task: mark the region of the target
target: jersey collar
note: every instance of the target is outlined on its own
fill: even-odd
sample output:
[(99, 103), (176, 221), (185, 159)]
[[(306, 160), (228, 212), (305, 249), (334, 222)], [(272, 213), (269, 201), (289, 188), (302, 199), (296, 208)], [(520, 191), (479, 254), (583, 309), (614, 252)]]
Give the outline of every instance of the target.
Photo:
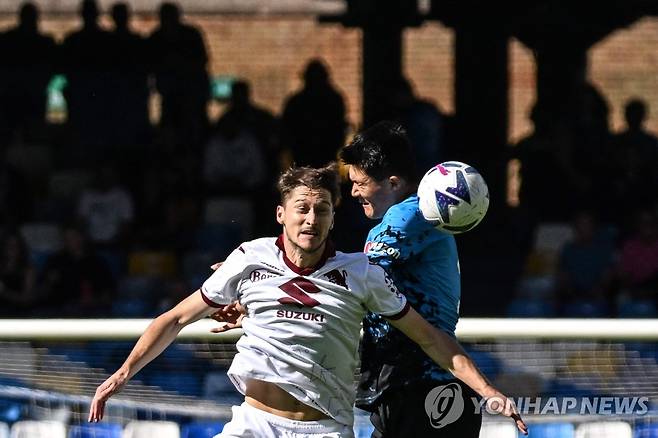
[(301, 268), (296, 265), (286, 256), (283, 239), (283, 234), (280, 234), (276, 241), (276, 245), (282, 252), (283, 259), (286, 265), (294, 272), (299, 275), (309, 275), (311, 274), (323, 266), (326, 262), (328, 258), (335, 256), (335, 248), (332, 242), (328, 239), (326, 242), (324, 251), (320, 259), (317, 264), (311, 267)]

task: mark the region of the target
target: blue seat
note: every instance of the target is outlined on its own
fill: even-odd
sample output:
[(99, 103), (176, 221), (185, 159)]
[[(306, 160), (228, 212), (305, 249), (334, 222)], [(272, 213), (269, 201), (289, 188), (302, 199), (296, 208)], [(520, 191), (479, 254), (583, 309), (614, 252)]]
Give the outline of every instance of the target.
[(602, 318), (608, 316), (610, 312), (606, 303), (599, 301), (579, 300), (566, 304), (562, 310), (565, 317), (582, 318)]
[(195, 422), (181, 426), (181, 438), (211, 438), (220, 433), (223, 429), (225, 423), (219, 422)]
[(658, 438), (658, 423), (643, 423), (645, 424), (640, 423), (635, 425), (634, 430), (634, 438)]
[(147, 383), (161, 388), (168, 391), (175, 391), (180, 394), (194, 396), (201, 396), (201, 377), (195, 373), (185, 372), (153, 372), (144, 376)]
[(507, 316), (510, 317), (526, 318), (551, 317), (555, 316), (555, 311), (554, 306), (550, 303), (542, 300), (522, 299), (515, 299), (507, 306)]
[[(12, 401), (6, 400), (0, 400), (0, 421), (7, 423), (14, 423), (22, 418), (23, 410), (23, 405), (19, 402)], [(0, 383), (6, 383), (1, 380), (0, 379)], [(16, 386), (23, 386), (21, 385), (13, 385)]]
[(541, 423), (539, 424), (532, 424), (529, 428), (529, 438), (574, 438), (575, 430), (574, 426), (569, 423)]
[(658, 315), (658, 311), (655, 304), (649, 300), (629, 300), (619, 305), (617, 313), (619, 318), (654, 318)]
[(74, 425), (69, 428), (68, 438), (121, 438), (123, 430), (120, 424), (114, 423), (89, 423), (91, 424)]

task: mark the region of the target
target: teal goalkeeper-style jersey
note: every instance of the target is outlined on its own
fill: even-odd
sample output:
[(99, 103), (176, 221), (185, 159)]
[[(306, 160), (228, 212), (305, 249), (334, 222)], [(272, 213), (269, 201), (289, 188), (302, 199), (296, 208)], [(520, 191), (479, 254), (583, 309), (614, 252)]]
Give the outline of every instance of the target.
[[(384, 268), (415, 310), (436, 327), (454, 337), (459, 312), (460, 294), (460, 282), (459, 263), (455, 238), (438, 230), (423, 218), (418, 206), (418, 198), (415, 194), (389, 208), (381, 222), (370, 230), (364, 250), (370, 261)], [(393, 327), (383, 317), (369, 313), (365, 318), (361, 360), (361, 375), (357, 398), (357, 406), (370, 410), (384, 391), (423, 379), (446, 380), (453, 378), (452, 374), (436, 365), (414, 342)]]

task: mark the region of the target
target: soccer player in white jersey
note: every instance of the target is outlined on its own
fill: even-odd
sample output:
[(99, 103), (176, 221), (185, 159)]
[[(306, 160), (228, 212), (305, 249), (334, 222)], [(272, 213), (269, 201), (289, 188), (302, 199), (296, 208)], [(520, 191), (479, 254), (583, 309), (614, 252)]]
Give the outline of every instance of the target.
[(90, 407), (89, 422), (102, 420), (106, 401), (124, 386), (127, 381), (168, 346), (183, 327), (238, 301), (247, 311), (242, 323), (244, 334), (237, 344), (238, 351), (228, 372), (230, 378), (245, 397), (245, 402), (233, 408), (233, 417), (218, 437), (353, 437), (354, 372), (357, 364), (360, 324), (367, 310), (379, 313), (421, 346), (428, 355), (493, 403), (503, 414), (514, 418), (520, 431), (527, 429), (511, 402), (487, 381), (467, 355), (441, 332), (426, 322), (411, 308), (381, 267), (370, 263), (365, 254), (345, 254), (334, 250), (328, 238), (334, 219), (334, 208), (339, 196), (338, 176), (334, 165), (320, 169), (302, 167), (286, 170), (279, 182), (282, 203), (276, 208), (276, 219), (282, 226), (282, 234), (277, 238), (263, 238), (241, 244), (200, 288), (172, 309), (156, 318), (145, 331), (122, 366), (98, 387)]

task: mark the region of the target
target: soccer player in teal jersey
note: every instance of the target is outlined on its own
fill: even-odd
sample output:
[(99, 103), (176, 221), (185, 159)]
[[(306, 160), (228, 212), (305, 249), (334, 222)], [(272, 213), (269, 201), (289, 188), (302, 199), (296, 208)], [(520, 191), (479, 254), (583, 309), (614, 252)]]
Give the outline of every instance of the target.
[[(351, 195), (359, 201), (367, 218), (381, 220), (368, 234), (364, 250), (371, 261), (385, 268), (402, 293), (406, 295), (410, 303), (424, 318), (454, 339), (456, 324), (459, 316), (460, 286), (459, 260), (454, 236), (439, 231), (423, 218), (418, 206), (417, 183), (413, 152), (405, 132), (400, 126), (390, 122), (380, 122), (356, 136), (353, 141), (341, 150), (340, 158), (349, 168), (349, 177), (352, 183)], [(450, 373), (428, 360), (421, 350), (383, 318), (371, 313), (365, 318), (361, 357), (361, 378), (358, 389), (357, 406), (370, 412), (376, 438), (420, 436), (425, 437), (478, 437), (481, 423), (481, 415), (477, 413), (472, 401), (477, 395)], [(464, 413), (455, 421), (438, 428), (432, 425), (426, 409), (428, 396), (433, 389), (441, 386), (457, 387), (464, 403)]]

